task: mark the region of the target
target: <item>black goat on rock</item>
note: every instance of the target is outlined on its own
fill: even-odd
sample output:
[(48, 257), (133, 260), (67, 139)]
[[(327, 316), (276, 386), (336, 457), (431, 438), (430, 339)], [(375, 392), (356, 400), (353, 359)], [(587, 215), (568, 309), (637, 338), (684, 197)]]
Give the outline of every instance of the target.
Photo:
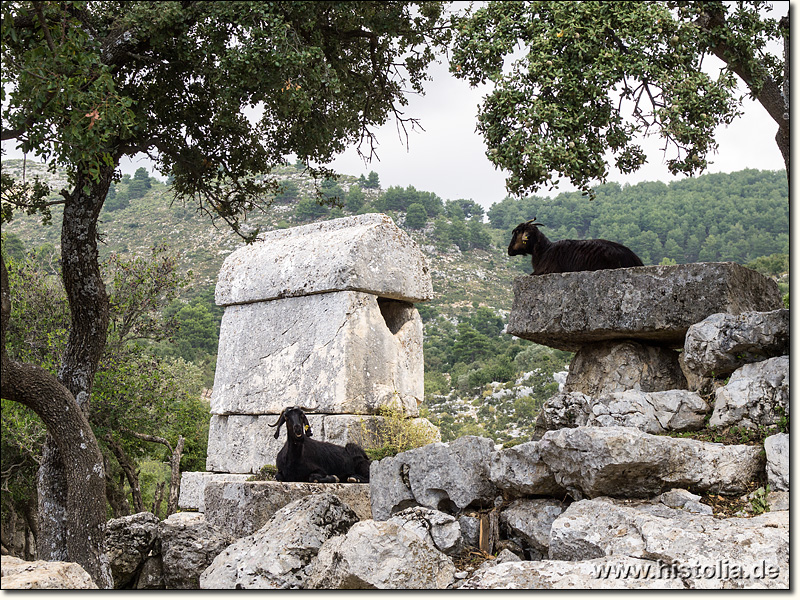
[(370, 461), (363, 449), (354, 443), (347, 443), (344, 447), (334, 444), (311, 439), (313, 433), (306, 416), (300, 407), (295, 406), (283, 410), (277, 422), (269, 426), (277, 427), (274, 437), (279, 438), (280, 427), (285, 421), (287, 432), (287, 441), (279, 452), (276, 460), (277, 472), (276, 477), (277, 481), (296, 482), (329, 483), (347, 482), (356, 483), (369, 481), (369, 467)]
[(534, 275), (622, 268), (643, 266), (643, 262), (633, 251), (621, 244), (603, 239), (579, 240), (562, 240), (552, 243), (538, 228), (543, 225), (533, 219), (517, 226), (513, 231), (508, 250), (509, 256), (530, 254)]

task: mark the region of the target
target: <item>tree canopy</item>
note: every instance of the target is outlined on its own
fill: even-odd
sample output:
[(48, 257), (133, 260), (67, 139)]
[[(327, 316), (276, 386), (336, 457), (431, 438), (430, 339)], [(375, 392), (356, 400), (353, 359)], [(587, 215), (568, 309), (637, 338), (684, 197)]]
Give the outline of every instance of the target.
[(427, 65), (433, 59), (435, 45), (444, 40), (447, 31), (438, 26), (443, 12), (441, 2), (200, 2), (3, 2), (3, 139), (17, 139), (21, 148), (51, 164), (66, 166), (74, 183), (80, 179), (79, 166), (96, 177), (103, 165), (114, 167), (121, 156), (146, 152), (162, 172), (171, 176), (176, 196), (196, 200), (201, 208), (238, 228), (238, 219), (255, 205), (260, 193), (274, 188), (274, 180), (263, 176), (293, 153), (308, 166), (325, 164), (349, 145), (360, 143), (368, 156), (372, 154), (373, 129), (394, 115), (402, 122), (414, 121), (402, 113), (406, 91), (421, 92)]
[[(331, 175), (324, 166), (348, 145), (357, 144), (364, 155), (373, 155), (373, 129), (393, 116), (404, 125), (414, 121), (402, 112), (408, 91), (421, 92), (427, 66), (448, 35), (441, 2), (64, 2), (14, 1), (2, 3), (2, 140), (16, 140), (18, 148), (66, 171), (70, 182), (62, 195), (61, 267), (70, 313), (70, 327), (58, 375), (9, 357), (4, 346), (12, 310), (7, 269), (2, 262), (2, 396), (32, 408), (46, 423), (48, 436), (39, 477), (40, 505), (48, 522), (38, 540), (40, 558), (80, 562), (101, 588), (112, 584), (102, 554), (105, 501), (103, 457), (87, 419), (92, 388), (105, 347), (110, 317), (109, 301), (98, 260), (98, 220), (121, 158), (145, 152), (170, 179), (175, 196), (230, 226), (250, 241), (258, 231), (245, 229), (241, 219), (279, 190), (272, 170), (293, 155), (317, 175)], [(4, 174), (2, 218), (6, 223), (17, 209), (48, 215), (50, 203), (45, 186), (19, 186)]]
[[(488, 145), (487, 156), (497, 167), (510, 171), (506, 186), (511, 193), (519, 195), (557, 184), (562, 176), (587, 193), (591, 182), (606, 182), (610, 159), (622, 173), (634, 172), (647, 160), (637, 135), (658, 135), (664, 142), (669, 172), (689, 175), (704, 171), (715, 148), (714, 130), (740, 115), (741, 98), (736, 93), (737, 78), (743, 81), (752, 97), (760, 102), (779, 126), (776, 140), (789, 170), (788, 15), (780, 20), (762, 16), (772, 8), (768, 2), (629, 2), (491, 1), (458, 21), (450, 71), (474, 85), (491, 80), (495, 86), (479, 108), (478, 127)], [(707, 65), (709, 55), (719, 58), (724, 65), (714, 75)], [(767, 46), (772, 41), (783, 45), (785, 57), (773, 54)]]

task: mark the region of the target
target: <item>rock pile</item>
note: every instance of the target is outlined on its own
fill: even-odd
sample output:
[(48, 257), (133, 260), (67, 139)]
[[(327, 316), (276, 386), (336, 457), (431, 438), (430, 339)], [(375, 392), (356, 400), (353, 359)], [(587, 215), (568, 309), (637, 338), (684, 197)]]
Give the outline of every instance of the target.
[[(788, 424), (788, 312), (774, 306), (781, 301), (767, 280), (732, 265), (686, 265), (526, 278), (514, 288), (531, 294), (551, 276), (550, 291), (536, 291), (552, 312), (548, 318), (535, 299), (520, 299), (529, 317), (557, 325), (541, 339), (579, 349), (567, 380), (567, 388), (545, 404), (536, 439), (508, 448), (497, 447), (490, 439), (468, 436), (446, 443), (438, 442), (371, 463), (368, 511), (364, 505), (366, 485), (261, 483), (217, 479), (185, 490), (206, 513), (179, 513), (160, 523), (147, 512), (109, 524), (109, 557), (116, 587), (187, 589), (523, 589), (789, 589), (789, 446), (786, 432), (768, 436), (763, 445), (716, 443), (662, 434), (706, 428), (706, 422), (743, 431), (785, 429)], [(749, 507), (733, 518), (720, 518), (703, 496), (736, 498)], [(576, 298), (598, 301), (601, 279), (615, 304), (583, 306)], [(512, 312), (516, 330), (533, 331), (534, 325)], [(464, 561), (465, 556), (493, 556), (476, 567)], [(723, 373), (731, 376), (723, 386), (712, 378)], [(647, 293), (633, 282), (655, 282)], [(627, 355), (631, 368), (614, 362)], [(642, 318), (650, 308), (654, 326)]]

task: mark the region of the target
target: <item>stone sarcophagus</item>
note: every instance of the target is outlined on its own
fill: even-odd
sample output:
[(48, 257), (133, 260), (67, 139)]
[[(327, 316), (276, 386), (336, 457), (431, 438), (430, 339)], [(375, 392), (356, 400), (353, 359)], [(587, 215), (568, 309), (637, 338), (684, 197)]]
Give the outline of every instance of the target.
[(231, 254), (221, 268), (216, 291), (216, 304), (225, 306), (211, 404), (211, 420), (207, 464), (208, 471), (227, 473), (254, 473), (266, 464), (272, 464), (285, 439), (284, 431), (275, 440), (272, 425), (286, 406), (301, 406), (309, 417), (317, 439), (343, 444), (350, 440), (363, 443), (374, 429), (376, 416), (383, 406), (401, 409), (408, 418), (418, 418), (418, 404), (424, 398), (422, 322), (414, 303), (432, 298), (432, 286), (426, 260), (414, 242), (384, 214), (367, 214), (266, 233), (258, 241)]

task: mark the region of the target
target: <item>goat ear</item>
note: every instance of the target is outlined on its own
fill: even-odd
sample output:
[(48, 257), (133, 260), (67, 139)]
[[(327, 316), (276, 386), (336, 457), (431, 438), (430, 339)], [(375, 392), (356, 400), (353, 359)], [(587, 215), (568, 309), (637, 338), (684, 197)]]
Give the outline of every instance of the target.
[(302, 417), (304, 425), (304, 430), (305, 434), (309, 437), (313, 437), (313, 432), (306, 416), (303, 412)]

